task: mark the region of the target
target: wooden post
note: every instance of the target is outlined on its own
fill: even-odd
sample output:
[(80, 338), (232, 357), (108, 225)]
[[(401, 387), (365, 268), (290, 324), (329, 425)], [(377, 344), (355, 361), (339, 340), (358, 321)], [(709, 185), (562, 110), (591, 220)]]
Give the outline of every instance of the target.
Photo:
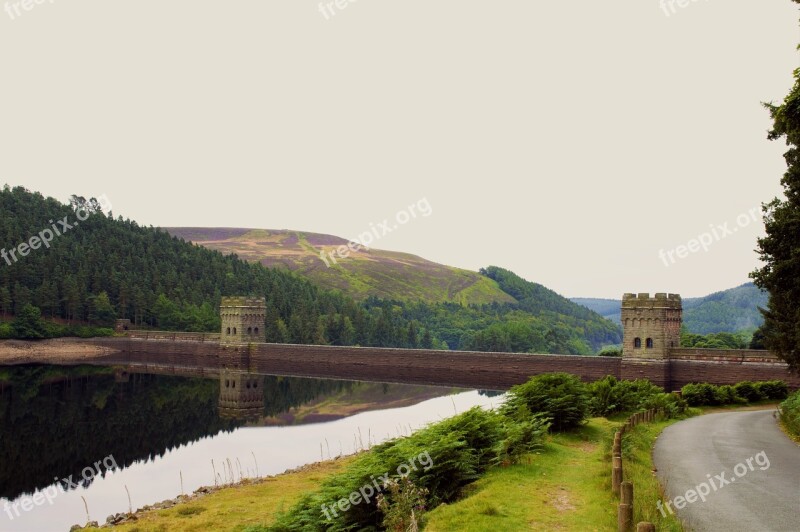
[(618, 532), (629, 532), (633, 526), (633, 487), (632, 483), (626, 481), (621, 483), (620, 487), (621, 499), (618, 509)]
[(622, 462), (621, 456), (615, 455), (612, 459), (612, 492), (617, 495), (620, 495), (620, 488), (622, 481), (623, 477)]
[(649, 522), (641, 522), (637, 524), (636, 532), (656, 532), (656, 528), (654, 524)]

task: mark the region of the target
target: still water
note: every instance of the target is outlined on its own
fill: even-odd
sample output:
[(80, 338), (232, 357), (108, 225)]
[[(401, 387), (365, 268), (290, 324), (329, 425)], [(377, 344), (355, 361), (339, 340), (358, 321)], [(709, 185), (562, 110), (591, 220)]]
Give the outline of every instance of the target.
[(503, 398), (495, 393), (425, 386), (326, 380), (223, 372), (206, 378), (145, 374), (134, 368), (24, 366), (0, 369), (0, 531), (58, 531), (87, 522), (87, 517), (102, 524), (108, 516), (179, 496), (201, 487), (257, 476), (273, 475), (299, 466), (353, 452), (412, 431), (477, 405), (484, 407), (496, 406)]

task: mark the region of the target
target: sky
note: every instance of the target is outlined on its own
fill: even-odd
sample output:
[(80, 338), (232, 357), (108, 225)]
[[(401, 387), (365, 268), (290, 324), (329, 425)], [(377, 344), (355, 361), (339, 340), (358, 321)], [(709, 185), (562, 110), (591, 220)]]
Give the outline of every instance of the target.
[(763, 232), (758, 206), (781, 193), (785, 143), (766, 139), (771, 120), (760, 102), (781, 102), (792, 86), (800, 36), (797, 5), (787, 0), (699, 0), (680, 5), (669, 0), (472, 1), (290, 0), (219, 2), (192, 0), (119, 2), (44, 0), (40, 3), (0, 0), (0, 184), (20, 185), (66, 202), (70, 195), (107, 196), (116, 214), (144, 225), (292, 229), (352, 238), (375, 229), (373, 247), (412, 253), (434, 261), (473, 270), (490, 265), (502, 266), (570, 297), (620, 297), (623, 292), (674, 292), (696, 297), (742, 284), (759, 264), (755, 241)]

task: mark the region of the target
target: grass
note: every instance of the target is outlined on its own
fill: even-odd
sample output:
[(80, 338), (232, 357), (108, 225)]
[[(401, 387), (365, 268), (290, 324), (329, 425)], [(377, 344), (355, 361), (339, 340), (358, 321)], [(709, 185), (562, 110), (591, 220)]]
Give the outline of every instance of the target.
[[(306, 467), (298, 471), (226, 488), (164, 510), (157, 510), (136, 514), (139, 518), (136, 522), (126, 523), (113, 528), (116, 530), (132, 532), (203, 531), (211, 530), (220, 531), (240, 531), (251, 526), (264, 526), (272, 523), (277, 513), (293, 506), (303, 494), (314, 490), (325, 477), (342, 471), (352, 460), (352, 456), (338, 460), (323, 462)], [(94, 528), (88, 530), (100, 530)]]
[[(611, 491), (611, 445), (614, 431), (621, 423), (620, 419), (595, 418), (573, 432), (550, 435), (542, 451), (527, 457), (521, 464), (491, 469), (485, 476), (467, 488), (462, 499), (457, 502), (440, 506), (427, 514), (427, 531), (543, 530), (614, 531), (616, 527), (618, 498)], [(140, 514), (137, 522), (120, 525), (119, 530), (134, 532), (183, 530), (188, 531), (215, 530), (242, 531), (250, 527), (265, 527), (273, 523), (278, 513), (292, 507), (304, 493), (315, 490), (326, 477), (343, 471), (354, 458), (348, 458), (315, 464), (296, 472), (221, 490), (165, 510), (151, 511)], [(658, 434), (677, 419), (639, 425), (624, 436), (623, 443), (625, 479), (634, 483), (635, 522), (652, 521), (659, 531), (682, 531), (681, 525), (674, 516), (661, 517), (655, 503), (664, 497), (653, 469), (651, 451)]]
[(610, 465), (605, 456), (610, 447), (610, 442), (615, 424), (602, 418), (595, 418), (582, 428), (570, 433), (551, 435), (541, 454), (532, 455), (528, 463), (492, 469), (471, 487), (465, 498), (454, 504), (440, 506), (428, 514), (427, 531), (540, 530), (611, 530), (615, 517), (610, 491)]
[[(542, 454), (531, 457), (530, 463), (494, 469), (472, 486), (463, 500), (453, 504), (440, 506), (429, 513), (426, 531), (545, 530), (616, 531), (618, 497), (611, 493), (611, 445), (618, 422), (595, 417), (585, 426), (575, 432), (551, 435)], [(652, 521), (659, 531), (682, 531), (681, 525), (673, 515), (663, 519), (654, 504), (663, 497), (661, 488), (653, 470), (651, 451), (657, 435), (667, 426), (679, 420), (668, 420), (638, 426), (624, 438), (625, 479), (634, 483), (635, 522)]]
[[(623, 464), (623, 479), (633, 483), (634, 489), (634, 524), (641, 522), (650, 522), (656, 525), (656, 530), (665, 532), (670, 531), (679, 532), (683, 530), (679, 520), (674, 516), (665, 511), (666, 517), (662, 516), (656, 505), (659, 500), (664, 500), (664, 493), (656, 476), (652, 458), (652, 449), (659, 434), (668, 426), (680, 420), (672, 419), (640, 424), (623, 436), (622, 448)], [(689, 409), (693, 415), (701, 412), (696, 409)]]

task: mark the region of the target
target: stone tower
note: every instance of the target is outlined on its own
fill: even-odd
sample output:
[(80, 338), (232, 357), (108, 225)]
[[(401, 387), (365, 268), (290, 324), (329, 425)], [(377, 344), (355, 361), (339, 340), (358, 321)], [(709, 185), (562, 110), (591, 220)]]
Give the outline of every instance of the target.
[(266, 343), (265, 329), (266, 309), (265, 298), (246, 297), (238, 296), (236, 297), (222, 297), (220, 306), (221, 326), (221, 344)]
[(220, 374), (219, 417), (238, 419), (249, 419), (258, 417), (263, 413), (264, 405), (264, 393), (263, 386), (265, 380), (263, 376), (235, 371), (223, 370)]
[(625, 293), (623, 297), (621, 309), (621, 320), (623, 327), (623, 358), (653, 359), (667, 359), (671, 348), (680, 347), (680, 331), (682, 320), (682, 301), (680, 295), (676, 294), (657, 293), (651, 298), (649, 293), (641, 293), (637, 294)]

